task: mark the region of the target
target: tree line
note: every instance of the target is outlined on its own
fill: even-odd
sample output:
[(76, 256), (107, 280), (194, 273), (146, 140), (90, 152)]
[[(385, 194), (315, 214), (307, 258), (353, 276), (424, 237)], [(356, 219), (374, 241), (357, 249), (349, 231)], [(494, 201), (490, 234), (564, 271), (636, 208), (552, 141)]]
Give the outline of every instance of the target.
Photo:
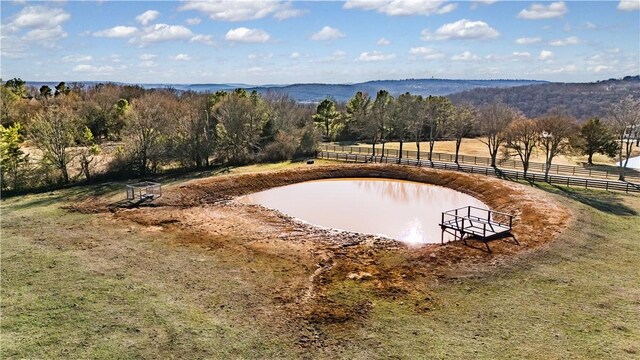
[(522, 163), (525, 174), (529, 171), (530, 160), (534, 150), (538, 148), (544, 152), (546, 161), (545, 176), (549, 173), (553, 160), (560, 154), (582, 154), (587, 156), (588, 163), (592, 165), (593, 155), (599, 153), (612, 157), (617, 155), (621, 163), (619, 180), (624, 180), (626, 165), (634, 146), (640, 145), (640, 99), (629, 96), (611, 106), (604, 121), (594, 117), (579, 125), (578, 121), (562, 108), (549, 108), (543, 115), (530, 119), (517, 109), (499, 101), (494, 101), (475, 106), (464, 102), (456, 104), (446, 97), (438, 96), (423, 97), (407, 93), (394, 97), (383, 89), (373, 98), (359, 91), (343, 106), (325, 98), (317, 107), (314, 120), (322, 130), (324, 139), (328, 141), (364, 141), (372, 145), (372, 156), (376, 156), (376, 145), (380, 144), (384, 155), (385, 142), (399, 141), (399, 162), (403, 155), (403, 145), (409, 141), (416, 142), (418, 160), (421, 155), (420, 146), (422, 142), (428, 142), (427, 158), (431, 161), (435, 142), (443, 138), (455, 140), (455, 160), (457, 164), (463, 138), (476, 137), (486, 145), (491, 159), (491, 166), (495, 168), (499, 158), (504, 159), (516, 156)]
[[(374, 97), (360, 91), (345, 103), (337, 103), (328, 97), (316, 106), (297, 103), (285, 95), (274, 93), (261, 94), (240, 89), (210, 93), (180, 92), (170, 89), (148, 89), (130, 85), (100, 84), (88, 87), (61, 82), (55, 87), (28, 88), (23, 80), (15, 78), (1, 85), (2, 115), (0, 126), (2, 190), (20, 190), (93, 179), (99, 172), (102, 176), (146, 176), (164, 169), (189, 168), (200, 169), (222, 164), (235, 165), (282, 160), (313, 155), (320, 137), (326, 141), (361, 141), (371, 144), (374, 156), (378, 145), (384, 146), (389, 141), (400, 142), (400, 158), (405, 142), (415, 142), (420, 157), (421, 143), (428, 143), (427, 159), (431, 160), (435, 142), (444, 138), (455, 140), (456, 163), (463, 138), (478, 136), (486, 145), (494, 167), (498, 158), (518, 156), (527, 172), (531, 155), (537, 146), (546, 153), (547, 173), (556, 155), (578, 150), (588, 156), (589, 164), (596, 152), (628, 160), (640, 130), (640, 101), (629, 96), (612, 107), (606, 121), (593, 118), (579, 127), (575, 119), (560, 109), (552, 109), (537, 118), (529, 119), (516, 109), (498, 101), (475, 106), (467, 103), (455, 104), (443, 96), (419, 96), (405, 93), (393, 98), (386, 90), (379, 90)], [(108, 144), (117, 144), (103, 168), (98, 169), (97, 160)], [(620, 179), (624, 179), (625, 162)]]
[(313, 106), (299, 104), (284, 95), (272, 93), (262, 96), (255, 92), (247, 93), (243, 88), (230, 92), (221, 91), (211, 94), (175, 91), (171, 89), (144, 89), (138, 86), (103, 84), (87, 87), (75, 84), (60, 83), (54, 91), (47, 86), (30, 90), (21, 79), (12, 79), (2, 85), (2, 121), (1, 125), (2, 190), (17, 190), (56, 185), (92, 179), (98, 170), (96, 160), (107, 144), (117, 144), (104, 168), (99, 170), (103, 176), (145, 176), (158, 173), (161, 169), (190, 168), (206, 168), (217, 164), (234, 165), (290, 159), (315, 154), (318, 138), (312, 118)]

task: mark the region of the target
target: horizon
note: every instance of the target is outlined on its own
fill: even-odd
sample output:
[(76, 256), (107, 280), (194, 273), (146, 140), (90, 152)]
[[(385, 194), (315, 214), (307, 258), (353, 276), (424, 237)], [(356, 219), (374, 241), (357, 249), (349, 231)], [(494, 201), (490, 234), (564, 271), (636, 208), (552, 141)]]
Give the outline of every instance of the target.
[(56, 82), (47, 79), (56, 78), (66, 82), (115, 82), (131, 84), (241, 84), (255, 86), (283, 86), (295, 84), (353, 84), (371, 81), (415, 79), (466, 80), (524, 80), (587, 83), (636, 75), (640, 66), (640, 0), (577, 2), (496, 1), (492, 0), (466, 1), (328, 1), (211, 1), (61, 2), (25, 1), (2, 2), (2, 49), (0, 75), (3, 79), (18, 77), (31, 82)]

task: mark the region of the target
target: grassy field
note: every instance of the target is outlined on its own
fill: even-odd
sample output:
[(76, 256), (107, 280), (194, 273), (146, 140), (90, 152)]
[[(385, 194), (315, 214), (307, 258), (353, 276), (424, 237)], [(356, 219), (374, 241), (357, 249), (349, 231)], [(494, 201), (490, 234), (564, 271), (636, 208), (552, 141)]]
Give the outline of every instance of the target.
[[(355, 281), (336, 275), (327, 285), (325, 302), (346, 312), (362, 312), (362, 316), (352, 317), (310, 328), (293, 309), (283, 307), (281, 298), (300, 291), (294, 285), (305, 280), (314, 264), (234, 245), (208, 249), (183, 243), (176, 236), (148, 227), (114, 220), (105, 214), (79, 214), (64, 209), (69, 202), (93, 196), (122, 196), (121, 184), (80, 187), (1, 201), (1, 297), (0, 358), (321, 358), (334, 359), (431, 358), (634, 359), (640, 354), (640, 196), (550, 187), (540, 189), (559, 199), (576, 213), (572, 225), (551, 246), (520, 256), (507, 264), (418, 285), (414, 291), (380, 295), (365, 280)], [(231, 169), (231, 173), (262, 171), (300, 165), (287, 163)], [(391, 264), (400, 261), (391, 250), (383, 260)], [(172, 183), (180, 183), (186, 178), (175, 178)]]

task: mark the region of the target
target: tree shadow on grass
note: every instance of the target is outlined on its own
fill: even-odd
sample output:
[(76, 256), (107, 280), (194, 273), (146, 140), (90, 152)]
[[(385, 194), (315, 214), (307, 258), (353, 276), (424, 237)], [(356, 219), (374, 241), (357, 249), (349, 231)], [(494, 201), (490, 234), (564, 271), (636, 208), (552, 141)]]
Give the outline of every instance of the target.
[(611, 192), (579, 189), (554, 185), (545, 185), (543, 188), (535, 184), (532, 185), (555, 194), (574, 200), (598, 210), (607, 213), (620, 216), (635, 216), (639, 213), (634, 209), (624, 204), (624, 200), (623, 195)]
[(110, 182), (106, 183), (89, 185), (75, 185), (65, 188), (47, 191), (42, 191), (38, 193), (13, 196), (7, 199), (3, 199), (2, 203), (9, 205), (4, 211), (13, 211), (39, 207), (43, 207), (66, 201), (76, 201), (90, 197), (97, 197), (105, 195), (124, 188), (124, 183), (116, 182)]

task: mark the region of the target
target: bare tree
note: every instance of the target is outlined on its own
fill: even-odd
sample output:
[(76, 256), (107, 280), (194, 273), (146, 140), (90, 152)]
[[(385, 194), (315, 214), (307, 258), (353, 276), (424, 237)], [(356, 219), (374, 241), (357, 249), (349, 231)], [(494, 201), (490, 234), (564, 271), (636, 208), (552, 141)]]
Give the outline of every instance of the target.
[(476, 113), (475, 115), (475, 110), (470, 104), (462, 104), (454, 107), (447, 126), (449, 134), (455, 138), (455, 162), (457, 165), (458, 161), (459, 151), (461, 144), (463, 138), (469, 135), (474, 128)]
[(209, 165), (209, 159), (215, 147), (215, 133), (214, 128), (215, 124), (211, 120), (209, 115), (208, 102), (206, 96), (194, 93), (186, 93), (181, 96), (178, 104), (179, 110), (177, 114), (177, 121), (174, 128), (174, 133), (181, 158), (192, 166), (199, 168)]
[(249, 97), (244, 90), (240, 89), (227, 95), (218, 102), (214, 109), (215, 116), (219, 119), (218, 129), (217, 131), (220, 144), (227, 152), (227, 157), (233, 163), (238, 164), (245, 163), (253, 159), (253, 156), (257, 155), (260, 149), (260, 135), (268, 114), (265, 108), (262, 100), (257, 93), (252, 93)]
[(529, 167), (531, 155), (537, 144), (539, 137), (538, 127), (535, 121), (529, 119), (521, 118), (510, 123), (506, 130), (506, 136), (505, 149), (507, 156), (517, 155), (520, 159), (523, 165), (523, 170), (526, 177)]
[(177, 102), (173, 93), (162, 91), (155, 91), (146, 94), (132, 102), (132, 112), (126, 128), (127, 140), (128, 145), (133, 153), (136, 166), (139, 172), (143, 175), (149, 172), (155, 172), (163, 154), (166, 149), (167, 139), (167, 132), (171, 130), (169, 124), (171, 119), (175, 119), (175, 115), (177, 108)]
[(548, 178), (548, 176), (554, 157), (560, 154), (567, 153), (571, 148), (571, 138), (577, 135), (578, 129), (575, 119), (567, 115), (563, 111), (556, 110), (542, 117), (537, 120), (538, 130), (540, 137), (539, 143), (545, 152), (545, 182)]
[(43, 160), (50, 163), (61, 172), (62, 180), (64, 184), (69, 183), (68, 165), (76, 156), (72, 149), (78, 137), (79, 129), (79, 120), (77, 116), (77, 112), (64, 102), (60, 102), (45, 107), (43, 111), (35, 115), (29, 128), (29, 133), (37, 148), (41, 150), (43, 154)]
[(418, 99), (414, 96), (407, 92), (398, 96), (394, 109), (391, 126), (395, 135), (399, 142), (399, 153), (398, 162), (402, 161), (403, 153), (403, 145), (411, 131), (412, 121), (418, 117)]
[(511, 122), (520, 117), (519, 111), (502, 103), (495, 102), (482, 106), (479, 110), (479, 114), (476, 123), (477, 128), (483, 137), (478, 140), (487, 145), (491, 159), (491, 166), (495, 168), (498, 153), (500, 148), (506, 141), (506, 135), (505, 130)]
[(445, 131), (453, 110), (453, 105), (449, 99), (439, 96), (430, 96), (424, 99), (421, 114), (424, 120), (424, 124), (428, 127), (429, 155), (428, 157), (429, 161), (432, 161), (433, 150), (436, 140), (440, 138)]
[(79, 151), (80, 163), (82, 171), (85, 176), (86, 180), (91, 180), (91, 174), (92, 164), (96, 158), (96, 156), (101, 153), (101, 149), (99, 145), (95, 143), (93, 134), (89, 128), (85, 126), (80, 142), (81, 148), (80, 146)]
[(377, 125), (381, 142), (382, 142), (381, 156), (384, 156), (386, 139), (390, 124), (393, 111), (394, 100), (387, 90), (379, 90), (371, 108), (371, 120)]
[[(625, 181), (625, 173), (628, 162), (632, 152), (635, 140), (634, 137), (640, 127), (640, 99), (635, 99), (631, 96), (628, 96), (613, 107), (608, 121), (614, 131), (617, 135), (620, 142), (619, 155), (619, 168), (620, 170), (619, 181)], [(623, 163), (623, 156), (625, 159)]]

